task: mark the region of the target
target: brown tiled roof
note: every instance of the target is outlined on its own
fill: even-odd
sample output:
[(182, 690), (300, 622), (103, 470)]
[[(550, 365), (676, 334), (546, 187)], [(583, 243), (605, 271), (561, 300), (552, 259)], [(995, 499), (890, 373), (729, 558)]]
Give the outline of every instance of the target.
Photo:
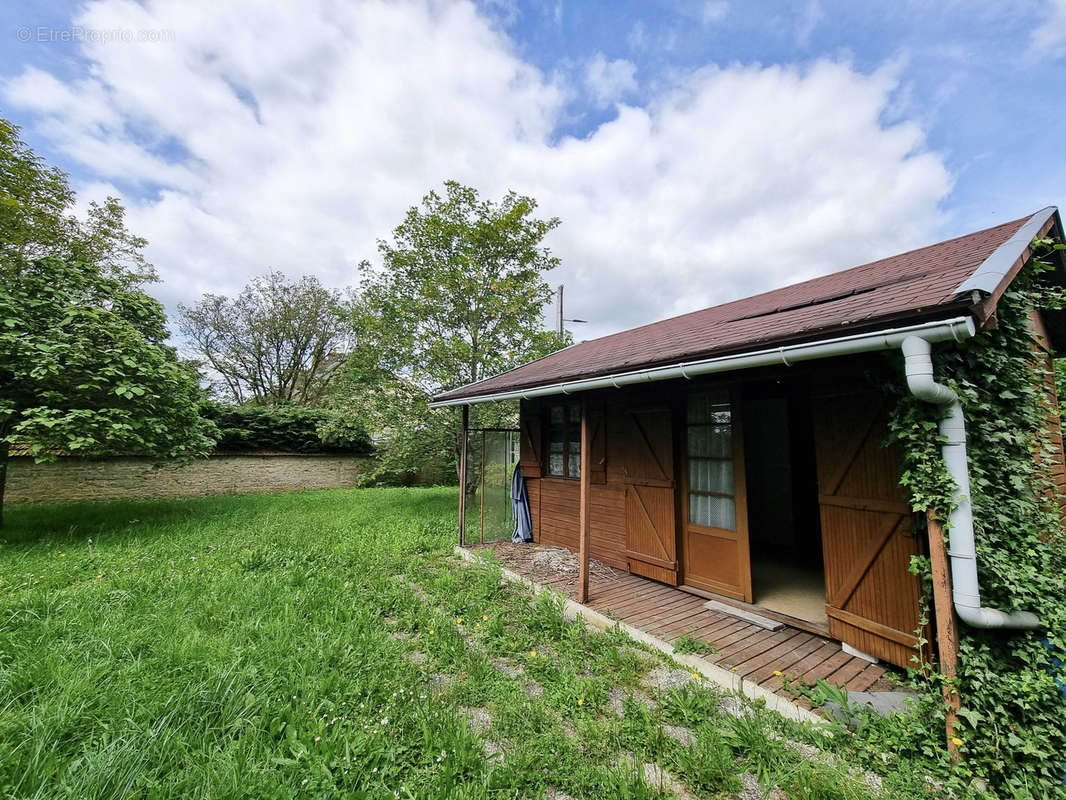
[(883, 321), (941, 316), (969, 302), (967, 296), (959, 297), (953, 292), (992, 253), (1027, 222), (1029, 216), (974, 233), (747, 298), (704, 309), (585, 342), (479, 382), (440, 394), (434, 401), (452, 400), (544, 385), (737, 352), (761, 346), (861, 330)]

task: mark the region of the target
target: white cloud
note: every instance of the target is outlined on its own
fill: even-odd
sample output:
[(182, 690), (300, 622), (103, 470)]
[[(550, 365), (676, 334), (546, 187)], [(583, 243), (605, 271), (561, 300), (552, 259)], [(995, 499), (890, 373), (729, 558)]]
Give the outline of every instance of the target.
[(606, 108), (637, 89), (636, 74), (636, 66), (626, 59), (607, 60), (602, 52), (598, 52), (588, 63), (585, 75), (585, 83), (597, 108)]
[[(644, 107), (620, 105), (617, 116), (582, 138), (558, 137), (557, 128), (570, 114), (567, 89), (521, 59), (505, 35), (470, 4), (325, 3), (309, 6), (182, 3), (177, 0), (104, 0), (88, 5), (77, 22), (89, 28), (172, 28), (173, 43), (93, 43), (84, 48), (91, 67), (70, 85), (38, 71), (26, 71), (3, 87), (8, 104), (35, 112), (34, 130), (85, 164), (85, 183), (97, 194), (105, 185), (151, 188), (128, 196), (131, 228), (151, 241), (149, 253), (166, 282), (154, 290), (170, 306), (208, 291), (234, 291), (267, 268), (318, 275), (332, 286), (351, 284), (356, 262), (375, 255), (375, 239), (388, 233), (427, 190), (452, 177), (496, 198), (509, 188), (537, 197), (543, 213), (563, 220), (548, 242), (565, 264), (550, 280), (566, 283), (569, 313), (593, 321), (578, 332), (591, 337), (931, 242), (940, 223), (939, 204), (950, 188), (950, 177), (914, 123), (884, 123), (896, 83), (888, 70), (865, 76), (844, 63), (820, 62), (801, 68), (734, 66), (684, 73)], [(602, 58), (603, 97), (619, 97), (636, 86), (632, 70)]]
[(1031, 33), (1031, 44), (1034, 49), (1043, 53), (1050, 53), (1060, 49), (1066, 42), (1066, 0), (1052, 0), (1047, 4), (1048, 10), (1047, 17), (1041, 25)]
[(721, 21), (727, 16), (729, 9), (729, 3), (725, 0), (709, 0), (703, 5), (702, 16), (704, 22), (710, 24), (716, 23)]

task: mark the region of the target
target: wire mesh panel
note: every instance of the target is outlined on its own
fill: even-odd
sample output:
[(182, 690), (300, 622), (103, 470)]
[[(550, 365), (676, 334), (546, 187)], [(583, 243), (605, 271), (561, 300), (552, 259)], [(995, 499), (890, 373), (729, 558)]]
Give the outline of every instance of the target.
[(467, 474), (465, 498), (465, 528), (462, 541), (464, 545), (505, 540), (509, 540), (514, 530), (514, 514), (511, 496), (511, 482), (519, 457), (519, 431), (510, 429), (469, 429), (466, 454)]

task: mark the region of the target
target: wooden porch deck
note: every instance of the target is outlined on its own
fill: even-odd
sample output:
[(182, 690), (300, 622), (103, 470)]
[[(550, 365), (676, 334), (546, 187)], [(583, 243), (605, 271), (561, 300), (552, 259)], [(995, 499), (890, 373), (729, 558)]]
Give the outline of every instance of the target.
[[(717, 652), (703, 657), (779, 694), (788, 678), (812, 683), (822, 678), (851, 692), (888, 690), (894, 688), (886, 679), (887, 668), (845, 653), (838, 641), (785, 625), (781, 630), (771, 631), (728, 614), (706, 608), (707, 599), (594, 561), (590, 562), (589, 607), (672, 643), (685, 634), (713, 644)], [(472, 547), (492, 549), (502, 564), (522, 575), (576, 599), (577, 571), (556, 565), (570, 557), (576, 566), (576, 556), (561, 548), (499, 542)], [(809, 707), (801, 698), (800, 704)]]

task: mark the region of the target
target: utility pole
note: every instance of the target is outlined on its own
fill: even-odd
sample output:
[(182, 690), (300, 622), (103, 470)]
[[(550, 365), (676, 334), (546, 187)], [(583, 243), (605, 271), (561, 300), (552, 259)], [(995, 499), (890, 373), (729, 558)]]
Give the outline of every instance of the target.
[(563, 304), (563, 284), (557, 286), (557, 333), (561, 341), (565, 333), (564, 326), (564, 322), (587, 324), (587, 320), (579, 319), (564, 319)]
[(563, 303), (563, 292), (564, 288), (561, 283), (557, 288), (557, 332), (561, 340), (564, 334)]

